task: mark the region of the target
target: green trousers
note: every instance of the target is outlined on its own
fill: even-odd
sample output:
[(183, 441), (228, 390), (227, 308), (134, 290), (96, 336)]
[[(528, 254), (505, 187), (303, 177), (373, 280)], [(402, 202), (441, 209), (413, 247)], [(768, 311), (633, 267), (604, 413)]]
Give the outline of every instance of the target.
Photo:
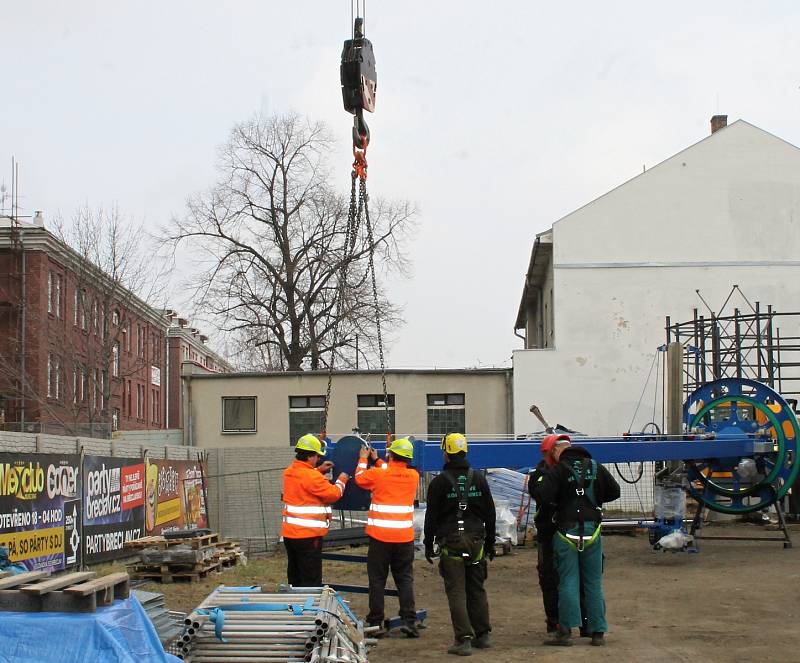
[(487, 576), (487, 563), (485, 558), (475, 563), (441, 555), (439, 565), (439, 570), (444, 582), (455, 638), (458, 642), (466, 637), (475, 638), (491, 631), (487, 593), (483, 586)]
[(558, 533), (553, 538), (554, 552), (559, 579), (559, 622), (562, 628), (572, 628), (581, 626), (582, 621), (581, 608), (581, 585), (584, 593), (584, 604), (587, 620), (586, 627), (590, 633), (607, 632), (608, 626), (605, 617), (605, 603), (602, 585), (603, 557), (601, 536), (597, 537), (594, 541), (579, 552), (575, 546)]

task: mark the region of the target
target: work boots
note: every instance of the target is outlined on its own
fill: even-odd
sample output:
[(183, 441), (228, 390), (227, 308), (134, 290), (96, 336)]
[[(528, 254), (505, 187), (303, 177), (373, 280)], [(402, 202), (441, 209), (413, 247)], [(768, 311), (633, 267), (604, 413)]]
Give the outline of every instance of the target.
[(490, 632), (486, 632), (480, 635), (477, 635), (472, 645), (473, 646), (478, 649), (487, 649), (492, 646)]
[(567, 629), (565, 630), (559, 627), (551, 639), (545, 640), (543, 644), (553, 646), (572, 646), (573, 644), (571, 630)]
[(404, 624), (400, 627), (400, 631), (408, 638), (419, 638), (420, 636), (419, 632), (415, 623), (413, 622), (409, 622)]
[(602, 632), (596, 632), (592, 634), (591, 641), (591, 646), (605, 646), (604, 633)]
[(472, 645), (470, 637), (466, 637), (456, 641), (447, 651), (448, 654), (463, 656), (470, 656), (472, 653)]
[(367, 626), (372, 630), (368, 634), (369, 637), (378, 639), (386, 637), (388, 635), (388, 631), (384, 626), (383, 622), (379, 622), (371, 623), (368, 622)]

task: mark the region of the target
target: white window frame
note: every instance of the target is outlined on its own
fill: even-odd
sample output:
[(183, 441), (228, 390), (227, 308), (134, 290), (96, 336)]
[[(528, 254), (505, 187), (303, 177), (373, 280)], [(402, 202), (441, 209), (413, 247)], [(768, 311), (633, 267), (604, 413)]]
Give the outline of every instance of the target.
[(47, 287), (48, 285), (48, 295), (47, 299), (48, 303), (48, 307), (47, 309), (49, 314), (53, 314), (53, 271), (48, 269)]

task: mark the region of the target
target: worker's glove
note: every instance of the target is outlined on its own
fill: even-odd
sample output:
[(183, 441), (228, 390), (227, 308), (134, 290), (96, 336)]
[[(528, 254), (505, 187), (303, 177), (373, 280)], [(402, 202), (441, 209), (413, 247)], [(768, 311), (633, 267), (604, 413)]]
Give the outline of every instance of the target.
[(318, 466), (318, 470), (323, 474), (327, 474), (333, 467), (333, 462), (329, 461), (324, 461)]
[(340, 473), (337, 479), (337, 482), (347, 483), (349, 476), (347, 473), (343, 472), (341, 473)]
[(370, 450), (366, 445), (362, 446), (359, 452), (359, 458), (363, 460), (364, 459), (368, 458), (370, 455)]
[(430, 564), (434, 564), (434, 559), (436, 556), (433, 545), (429, 545), (425, 547), (425, 557), (426, 561)]
[(495, 560), (494, 559), (496, 554), (495, 547), (492, 545), (486, 549), (486, 557), (491, 561)]

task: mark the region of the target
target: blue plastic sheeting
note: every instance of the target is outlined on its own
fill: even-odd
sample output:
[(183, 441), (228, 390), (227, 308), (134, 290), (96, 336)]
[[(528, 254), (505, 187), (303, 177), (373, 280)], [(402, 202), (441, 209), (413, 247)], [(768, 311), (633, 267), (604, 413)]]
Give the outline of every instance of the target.
[(133, 597), (115, 601), (112, 606), (97, 609), (96, 613), (12, 612), (0, 612), (0, 663), (179, 663), (179, 659), (164, 652), (155, 630), (141, 605)]

